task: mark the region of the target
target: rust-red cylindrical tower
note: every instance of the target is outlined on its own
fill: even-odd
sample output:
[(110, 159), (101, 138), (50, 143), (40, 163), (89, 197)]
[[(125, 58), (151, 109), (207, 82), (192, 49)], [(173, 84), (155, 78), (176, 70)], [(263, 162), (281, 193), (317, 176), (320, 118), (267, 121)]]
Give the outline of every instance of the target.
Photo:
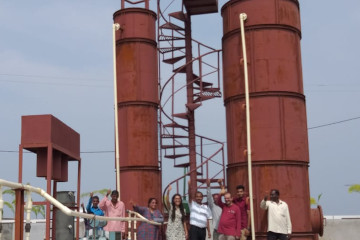
[(154, 197), (161, 201), (161, 178), (159, 166), (158, 155), (157, 116), (157, 111), (159, 102), (158, 98), (158, 79), (157, 48), (155, 27), (156, 23), (156, 14), (152, 11), (142, 8), (125, 8), (114, 13), (114, 22), (120, 24), (120, 29), (116, 34), (116, 60), (117, 80), (118, 122), (120, 165), (120, 188), (121, 200), (125, 203), (127, 208), (131, 208), (128, 204), (131, 199), (139, 205), (147, 205), (148, 198)]
[(317, 239), (317, 233), (321, 231), (313, 226), (310, 207), (309, 178), (308, 173), (309, 157), (305, 98), (303, 92), (303, 88), (300, 45), (301, 34), (299, 4), (297, 0), (231, 0), (222, 7), (223, 27), (223, 63), (224, 99), (226, 110), (228, 157), (227, 173), (229, 190), (234, 191), (237, 184), (243, 184), (248, 188), (248, 176), (246, 150), (246, 129), (245, 110), (244, 67), (241, 63), (242, 56), (239, 13), (246, 13), (245, 34), (248, 59), (250, 105), (254, 202), (254, 215), (256, 239), (266, 239), (267, 220), (265, 211), (261, 210), (259, 206), (261, 200), (273, 187), (280, 190), (280, 198), (288, 203), (293, 227), (294, 239)]

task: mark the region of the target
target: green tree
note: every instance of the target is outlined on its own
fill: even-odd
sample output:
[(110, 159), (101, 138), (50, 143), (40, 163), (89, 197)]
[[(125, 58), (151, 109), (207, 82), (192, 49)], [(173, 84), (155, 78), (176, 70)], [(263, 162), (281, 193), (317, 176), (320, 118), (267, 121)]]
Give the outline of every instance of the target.
[[(104, 196), (107, 194), (108, 189), (105, 188), (105, 189), (96, 190), (92, 191), (94, 195), (98, 195), (97, 194)], [(90, 192), (85, 192), (87, 193), (82, 193), (80, 196), (81, 198), (88, 197), (90, 196)]]
[(322, 193), (318, 195), (317, 200), (315, 198), (311, 197), (310, 198), (310, 204), (313, 205), (318, 205), (320, 200), (322, 196)]
[[(3, 193), (5, 195), (11, 195), (13, 199), (11, 202), (5, 201), (4, 200), (4, 205), (5, 205), (10, 209), (13, 214), (15, 214), (16, 199), (15, 198), (15, 191), (11, 189), (6, 189), (8, 190), (4, 190)], [(32, 207), (32, 211), (35, 215), (37, 219), (39, 214), (45, 218), (45, 206), (43, 205), (36, 205)]]
[(15, 214), (15, 205), (16, 203), (14, 197), (15, 199), (15, 191), (11, 189), (8, 189), (3, 191), (3, 195), (11, 195), (13, 199), (11, 202), (5, 201), (4, 200), (4, 205), (8, 207), (10, 209), (13, 214)]
[(348, 192), (351, 193), (355, 192), (360, 193), (360, 184), (354, 184), (350, 186), (349, 185)]
[(39, 214), (44, 218), (45, 218), (45, 206), (43, 205), (36, 205), (32, 207), (32, 211), (35, 215), (37, 220), (38, 217), (38, 213)]

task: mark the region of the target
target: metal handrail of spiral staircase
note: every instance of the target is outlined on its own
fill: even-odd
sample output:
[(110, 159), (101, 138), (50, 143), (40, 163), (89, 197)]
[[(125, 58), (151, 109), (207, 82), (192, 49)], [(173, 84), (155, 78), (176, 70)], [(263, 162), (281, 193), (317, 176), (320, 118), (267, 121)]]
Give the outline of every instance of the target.
[[(164, 188), (163, 195), (163, 200), (165, 200), (165, 198), (166, 192), (171, 185), (175, 183), (176, 183), (176, 191), (179, 192), (179, 181), (182, 180), (188, 176), (190, 176), (191, 173), (198, 170), (200, 168), (204, 166), (208, 165), (209, 161), (220, 152), (224, 151), (223, 150), (223, 148), (220, 148), (208, 158), (206, 159), (208, 160), (204, 161), (195, 168), (197, 169), (194, 169), (172, 181)], [(221, 174), (222, 170), (221, 170), (215, 174), (214, 175), (212, 178), (206, 178), (208, 179), (212, 179), (216, 177), (220, 174)], [(205, 183), (203, 183), (198, 187), (200, 187)], [(167, 208), (166, 203), (164, 206)], [(187, 194), (184, 196), (183, 196), (184, 198)], [(167, 210), (169, 210), (168, 208)]]
[[(217, 72), (217, 88), (220, 88), (220, 62), (219, 58), (221, 50), (217, 50), (206, 45), (194, 39), (191, 40), (196, 43), (198, 47), (198, 56), (193, 57), (193, 59), (175, 70), (173, 64), (173, 73), (164, 84), (160, 87), (160, 127), (160, 134), (162, 135), (165, 130), (169, 135), (174, 134), (174, 130), (170, 131), (164, 125), (161, 115), (164, 115), (170, 122), (177, 124), (173, 116), (174, 112), (174, 96), (183, 89), (197, 81), (200, 80), (200, 94), (207, 89), (203, 89), (202, 82), (203, 78), (213, 74)], [(201, 153), (197, 152), (195, 153), (201, 157), (201, 162), (195, 169), (172, 181), (165, 189), (164, 194), (170, 185), (177, 183), (177, 188), (178, 190), (179, 181), (183, 179), (194, 171), (198, 171), (199, 168), (208, 167), (209, 163), (213, 162), (222, 166), (221, 170), (212, 177), (213, 179), (223, 172), (223, 179), (225, 174), (224, 169), (224, 144), (219, 141), (195, 134), (195, 136), (201, 139)], [(192, 64), (197, 61), (199, 61), (199, 76), (193, 79), (182, 86), (175, 90), (174, 89), (175, 76), (180, 73), (190, 64)], [(202, 152), (203, 145), (202, 144), (203, 138), (216, 144), (221, 144), (221, 147), (209, 157), (205, 157)], [(161, 0), (158, 0), (158, 24), (160, 27), (160, 18), (166, 23), (172, 23), (164, 15), (164, 13), (175, 0), (171, 1), (166, 7), (164, 11), (161, 11), (160, 4)], [(217, 66), (214, 66), (204, 61), (203, 58), (214, 53), (217, 53)], [(165, 101), (161, 101), (164, 98), (165, 90), (170, 83), (172, 83), (172, 90), (168, 97)], [(167, 105), (170, 100), (172, 100), (171, 115), (165, 111), (165, 105)], [(185, 36), (183, 32), (173, 29), (169, 29), (166, 31), (172, 31), (172, 37), (174, 37), (174, 32), (181, 36)], [(221, 152), (222, 154), (222, 163), (216, 162), (213, 158)], [(213, 68), (210, 72), (203, 74), (202, 69), (203, 65)], [(158, 36), (167, 36), (159, 26)], [(211, 51), (201, 55), (201, 47), (206, 48)], [(170, 47), (173, 47), (173, 40), (165, 40)], [(180, 141), (173, 138), (173, 143), (178, 143), (183, 145)], [(187, 127), (179, 127), (187, 133)], [(206, 173), (206, 178), (209, 178), (209, 170)], [(176, 50), (182, 53), (186, 53), (181, 50)], [(172, 57), (174, 57), (174, 53), (172, 51)], [(165, 55), (163, 52), (163, 59)], [(200, 100), (200, 105), (202, 101)]]

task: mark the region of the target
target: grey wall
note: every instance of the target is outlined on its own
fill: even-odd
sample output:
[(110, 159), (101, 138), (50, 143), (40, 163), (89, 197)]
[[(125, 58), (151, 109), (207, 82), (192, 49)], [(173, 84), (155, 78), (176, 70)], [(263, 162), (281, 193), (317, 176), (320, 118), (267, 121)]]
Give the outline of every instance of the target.
[(345, 239), (350, 240), (355, 240), (360, 239), (360, 216), (325, 216), (326, 220), (325, 219), (324, 233), (323, 237), (319, 238), (322, 240), (341, 240)]

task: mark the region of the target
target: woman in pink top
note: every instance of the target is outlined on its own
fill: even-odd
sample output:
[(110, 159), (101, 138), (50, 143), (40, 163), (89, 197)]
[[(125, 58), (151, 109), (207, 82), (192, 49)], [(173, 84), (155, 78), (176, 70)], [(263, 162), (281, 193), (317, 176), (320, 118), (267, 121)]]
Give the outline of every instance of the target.
[[(105, 212), (105, 216), (108, 217), (125, 217), (125, 206), (123, 202), (118, 200), (119, 194), (116, 190), (112, 191), (109, 189), (106, 195), (107, 196), (103, 198), (99, 204), (99, 207)], [(104, 228), (105, 231), (114, 232), (120, 232), (124, 233), (125, 231), (125, 222), (119, 221), (108, 221), (107, 225)], [(107, 199), (110, 193), (111, 192), (111, 200)]]

